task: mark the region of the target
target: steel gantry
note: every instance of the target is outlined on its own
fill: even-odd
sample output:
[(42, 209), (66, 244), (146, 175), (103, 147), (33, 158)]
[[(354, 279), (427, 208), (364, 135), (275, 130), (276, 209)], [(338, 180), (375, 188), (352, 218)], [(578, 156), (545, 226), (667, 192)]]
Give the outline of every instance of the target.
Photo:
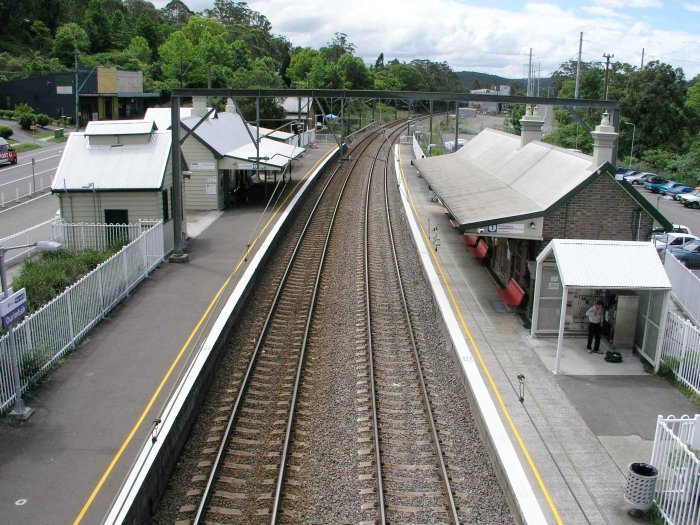
[[(328, 101), (328, 108), (334, 102), (341, 102), (340, 126), (334, 125), (329, 128), (340, 146), (345, 142), (346, 124), (343, 115), (347, 102), (354, 100), (360, 100), (360, 114), (365, 103), (369, 101), (395, 101), (395, 117), (399, 103), (405, 104), (409, 112), (409, 118), (419, 104), (429, 111), (431, 131), (434, 102), (454, 103), (457, 109), (461, 102), (496, 102), (512, 104), (563, 106), (575, 115), (575, 108), (596, 108), (608, 111), (611, 124), (618, 133), (620, 122), (620, 102), (614, 101), (566, 99), (559, 98), (532, 96), (512, 96), (450, 92), (417, 92), (317, 89), (206, 89), (173, 89), (171, 100), (171, 150), (173, 185), (174, 257), (183, 257), (184, 243), (182, 225), (184, 216), (182, 192), (182, 160), (180, 147), (185, 138), (180, 139), (180, 109), (183, 99), (194, 97), (210, 97), (231, 98), (235, 104), (237, 98), (254, 98), (256, 102), (256, 126), (258, 130), (257, 137), (251, 137), (259, 153), (260, 105), (260, 98), (305, 97), (315, 102), (321, 111), (326, 113), (321, 101)], [(457, 145), (459, 110), (456, 110), (456, 121), (455, 150)], [(616, 146), (613, 153), (616, 159)], [(425, 108), (425, 101), (430, 105)]]

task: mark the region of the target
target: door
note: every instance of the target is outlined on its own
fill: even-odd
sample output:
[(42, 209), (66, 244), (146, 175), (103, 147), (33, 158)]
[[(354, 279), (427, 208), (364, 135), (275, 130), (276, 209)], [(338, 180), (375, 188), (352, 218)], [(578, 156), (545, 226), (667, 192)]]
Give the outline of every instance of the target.
[(128, 244), (129, 240), (128, 227), (128, 210), (118, 209), (104, 209), (105, 223), (108, 225), (112, 225), (105, 228), (105, 243), (107, 247)]

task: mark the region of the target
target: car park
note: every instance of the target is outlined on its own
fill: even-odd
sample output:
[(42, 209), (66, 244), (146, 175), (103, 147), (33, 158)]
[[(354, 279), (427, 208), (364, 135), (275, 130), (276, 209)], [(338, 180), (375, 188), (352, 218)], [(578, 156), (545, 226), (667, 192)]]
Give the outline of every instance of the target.
[(662, 195), (669, 196), (676, 200), (679, 195), (688, 193), (693, 192), (694, 188), (681, 183), (669, 182), (658, 191)]
[(677, 233), (689, 235), (693, 235), (692, 231), (687, 226), (679, 224), (673, 224), (671, 232), (667, 232), (661, 227), (654, 228), (651, 232), (650, 236), (650, 240), (653, 242), (655, 238), (666, 235), (666, 233)]
[(647, 180), (649, 178), (657, 175), (652, 173), (646, 172), (642, 172), (634, 171), (633, 173), (625, 175), (623, 177), (625, 181), (633, 185), (643, 185)]
[(667, 249), (680, 246), (690, 241), (697, 240), (697, 236), (690, 234), (672, 232), (665, 234), (656, 236), (651, 240), (655, 246), (656, 250), (660, 253)]
[(644, 188), (649, 191), (653, 193), (658, 193), (660, 189), (670, 182), (677, 182), (675, 181), (670, 181), (663, 177), (658, 176), (649, 177), (644, 184)]
[(683, 264), (687, 267), (693, 269), (700, 269), (700, 239), (695, 240), (692, 240), (678, 247), (672, 247), (665, 251), (665, 253), (670, 253)]

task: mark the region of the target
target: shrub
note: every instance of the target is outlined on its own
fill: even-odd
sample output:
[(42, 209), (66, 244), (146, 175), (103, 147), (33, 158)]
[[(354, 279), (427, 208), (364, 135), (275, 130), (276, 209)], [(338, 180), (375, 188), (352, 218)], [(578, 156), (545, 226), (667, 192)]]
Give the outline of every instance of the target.
[(0, 109), (0, 118), (9, 120), (13, 120), (14, 118), (14, 111), (12, 110), (4, 110)]
[(11, 127), (5, 126), (0, 125), (0, 137), (6, 139), (13, 135), (13, 131)]
[(52, 122), (52, 118), (48, 115), (44, 114), (36, 114), (35, 117), (35, 121), (38, 126), (45, 127), (51, 123)]

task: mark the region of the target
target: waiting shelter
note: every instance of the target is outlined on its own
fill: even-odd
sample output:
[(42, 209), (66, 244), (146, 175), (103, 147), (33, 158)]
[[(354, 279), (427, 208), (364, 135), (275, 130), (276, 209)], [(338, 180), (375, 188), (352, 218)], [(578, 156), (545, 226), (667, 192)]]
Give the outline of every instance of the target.
[(562, 344), (565, 333), (580, 333), (587, 328), (585, 313), (590, 306), (601, 299), (606, 307), (611, 339), (615, 350), (623, 352), (636, 350), (657, 368), (659, 363), (671, 285), (653, 244), (646, 242), (565, 239), (552, 239), (537, 257), (531, 335), (558, 335), (558, 341), (554, 373), (561, 373)]

